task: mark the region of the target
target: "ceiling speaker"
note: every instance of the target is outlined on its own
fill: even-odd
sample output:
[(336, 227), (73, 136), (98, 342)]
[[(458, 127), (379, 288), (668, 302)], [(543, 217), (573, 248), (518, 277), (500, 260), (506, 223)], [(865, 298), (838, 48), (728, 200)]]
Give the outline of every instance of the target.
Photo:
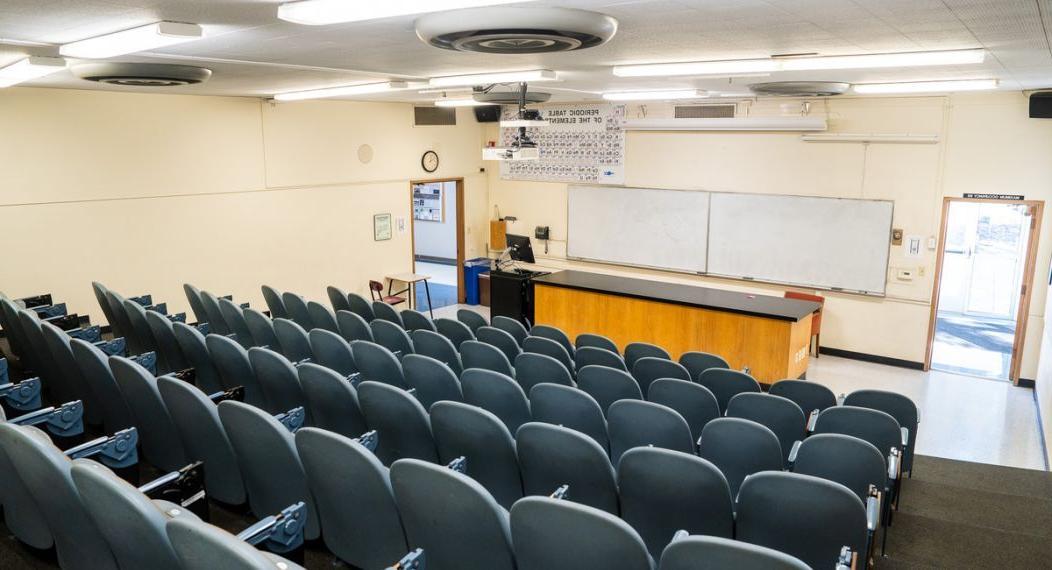
[(1047, 119), (1052, 118), (1052, 90), (1032, 93), (1029, 98), (1029, 118), (1042, 118)]

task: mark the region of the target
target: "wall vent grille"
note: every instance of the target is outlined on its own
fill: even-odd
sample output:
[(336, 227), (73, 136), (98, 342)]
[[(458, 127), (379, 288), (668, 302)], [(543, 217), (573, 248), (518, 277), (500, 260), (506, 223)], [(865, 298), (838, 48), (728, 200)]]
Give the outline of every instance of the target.
[(414, 109), (414, 126), (456, 126), (456, 108), (448, 107), (415, 106)]
[(715, 104), (693, 105), (675, 106), (675, 118), (731, 118), (735, 117), (736, 105), (732, 103), (730, 104)]

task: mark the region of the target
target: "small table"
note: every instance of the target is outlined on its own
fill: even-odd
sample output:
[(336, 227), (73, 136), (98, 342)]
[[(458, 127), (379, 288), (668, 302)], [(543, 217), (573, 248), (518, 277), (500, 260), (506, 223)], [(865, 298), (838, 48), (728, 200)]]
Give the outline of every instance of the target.
[[(409, 292), (409, 308), (415, 308), (415, 286), (419, 281), (424, 283), (429, 313), (432, 319), (434, 318), (428, 282), (432, 276), (412, 273), (389, 274), (385, 277), (388, 281), (388, 295), (399, 295), (403, 293)], [(405, 289), (394, 293), (392, 291), (394, 281), (404, 282), (409, 286)]]

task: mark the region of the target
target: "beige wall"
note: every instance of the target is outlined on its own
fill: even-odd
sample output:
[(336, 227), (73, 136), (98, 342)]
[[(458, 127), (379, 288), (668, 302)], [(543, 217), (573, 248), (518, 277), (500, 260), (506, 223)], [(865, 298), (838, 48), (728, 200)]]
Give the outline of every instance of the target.
[[(417, 177), (465, 177), (467, 256), (485, 254), (487, 179), (480, 173), (479, 128), (470, 111), (459, 113), (457, 127), (414, 127), (411, 105), (328, 101), (271, 105), (258, 99), (129, 94), (88, 91), (14, 88), (0, 91), (0, 224), (5, 240), (0, 289), (14, 297), (50, 291), (76, 311), (103, 321), (89, 286), (96, 279), (125, 294), (151, 293), (174, 310), (187, 310), (181, 286), (185, 281), (263, 307), (259, 284), (296, 291), (312, 299), (325, 300), (325, 286), (331, 284), (365, 293), (367, 279), (411, 269), (409, 179)], [(372, 215), (386, 212), (405, 220), (407, 229), (386, 242), (373, 242)], [(425, 174), (419, 164), (421, 154), (431, 148), (439, 153), (442, 165), (434, 175)], [(366, 164), (357, 158), (360, 145), (371, 145), (374, 158)]]
[[(828, 113), (832, 132), (939, 134), (939, 144), (806, 143), (793, 133), (630, 132), (626, 136), (626, 185), (635, 186), (814, 195), (895, 200), (894, 226), (909, 235), (935, 237), (939, 230), (942, 196), (959, 196), (965, 192), (1019, 193), (1038, 200), (1052, 199), (1052, 121), (1027, 119), (1026, 98), (1017, 92), (991, 95), (897, 98), (848, 98), (815, 104), (812, 113)], [(827, 309), (823, 323), (822, 345), (917, 362), (924, 361), (935, 261), (934, 252), (925, 249), (922, 259), (905, 258), (901, 247), (892, 247), (887, 297), (881, 299), (827, 292)], [(551, 267), (585, 267), (592, 270), (781, 295), (782, 287), (565, 260), (566, 217), (566, 185), (501, 180), (497, 167), (489, 168), (489, 199), (503, 214), (518, 217), (510, 231), (532, 234), (533, 226), (550, 225), (552, 230), (551, 254), (538, 262)], [(1044, 314), (1044, 287), (1035, 287), (1021, 376), (1035, 378)], [(1048, 276), (1052, 221), (1045, 222), (1034, 284), (1040, 285)], [(755, 103), (746, 111), (755, 115), (779, 114), (785, 101)], [(913, 268), (919, 276), (911, 282), (894, 279), (896, 268)], [(669, 107), (650, 105), (644, 110), (650, 118), (670, 114)], [(642, 115), (644, 108), (630, 107), (629, 116)], [(487, 127), (486, 139), (496, 138), (495, 127)]]

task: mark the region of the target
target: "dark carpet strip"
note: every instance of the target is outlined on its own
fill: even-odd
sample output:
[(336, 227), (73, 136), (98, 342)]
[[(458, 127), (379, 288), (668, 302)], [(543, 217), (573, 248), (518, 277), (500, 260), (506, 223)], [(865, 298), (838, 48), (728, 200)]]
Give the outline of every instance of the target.
[[(969, 569), (1034, 568), (1052, 568), (1052, 473), (995, 466), (917, 455), (913, 478), (905, 481), (899, 510), (895, 515), (888, 537), (887, 558), (877, 558), (876, 567), (882, 570), (937, 568)], [(13, 570), (57, 568), (54, 552), (38, 552), (21, 545), (0, 524), (0, 568)], [(212, 504), (211, 522), (235, 534), (255, 521), (246, 511)], [(308, 544), (299, 562), (312, 569), (352, 568), (333, 557), (319, 540)], [(155, 475), (143, 472), (143, 478)]]

